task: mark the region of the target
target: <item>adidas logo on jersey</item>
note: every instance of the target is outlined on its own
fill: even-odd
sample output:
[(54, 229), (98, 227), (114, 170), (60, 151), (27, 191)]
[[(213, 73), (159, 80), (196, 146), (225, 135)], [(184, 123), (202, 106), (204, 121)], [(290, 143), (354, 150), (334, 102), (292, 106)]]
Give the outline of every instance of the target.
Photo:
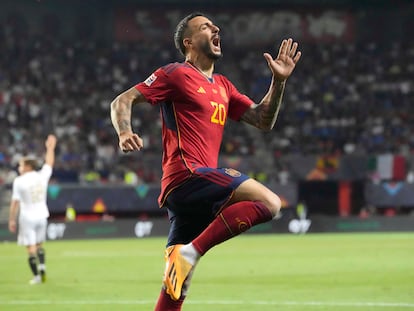
[(203, 87), (200, 86), (198, 90), (196, 91), (199, 93), (206, 94), (206, 92)]

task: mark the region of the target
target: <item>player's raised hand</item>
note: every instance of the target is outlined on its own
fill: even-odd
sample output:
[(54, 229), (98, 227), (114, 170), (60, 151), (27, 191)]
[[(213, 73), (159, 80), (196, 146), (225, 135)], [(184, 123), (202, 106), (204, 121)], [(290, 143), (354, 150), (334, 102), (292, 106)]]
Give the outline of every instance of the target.
[(119, 135), (119, 146), (122, 151), (126, 153), (127, 152), (138, 151), (142, 149), (143, 147), (143, 140), (136, 134), (132, 132), (124, 132)]
[(48, 148), (54, 149), (56, 147), (57, 139), (55, 135), (51, 134), (49, 134), (45, 142), (45, 147)]
[(264, 53), (264, 56), (267, 61), (269, 67), (272, 72), (275, 79), (280, 81), (284, 81), (290, 76), (294, 69), (301, 56), (301, 52), (297, 50), (299, 44), (290, 38), (282, 41), (280, 46), (278, 55), (275, 59), (268, 53)]

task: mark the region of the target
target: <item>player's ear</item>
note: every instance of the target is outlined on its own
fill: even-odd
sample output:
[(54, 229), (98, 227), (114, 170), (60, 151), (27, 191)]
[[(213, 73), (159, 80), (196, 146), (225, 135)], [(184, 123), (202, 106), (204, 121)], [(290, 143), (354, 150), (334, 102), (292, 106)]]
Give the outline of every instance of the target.
[(183, 41), (183, 43), (186, 49), (190, 47), (192, 43), (192, 40), (189, 38), (184, 38)]

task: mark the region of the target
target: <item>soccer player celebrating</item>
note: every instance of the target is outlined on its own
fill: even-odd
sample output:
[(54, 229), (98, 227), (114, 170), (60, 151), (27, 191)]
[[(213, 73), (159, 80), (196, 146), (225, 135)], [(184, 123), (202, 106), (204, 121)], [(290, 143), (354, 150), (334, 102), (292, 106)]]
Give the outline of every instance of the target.
[(179, 22), (174, 35), (175, 45), (185, 57), (185, 62), (167, 64), (154, 72), (146, 79), (117, 96), (111, 104), (111, 119), (119, 138), (119, 147), (125, 152), (143, 149), (143, 139), (134, 132), (131, 125), (132, 104), (147, 103), (160, 106), (162, 122), (163, 157), (162, 162), (163, 172), (159, 205), (167, 208), (171, 225), (165, 253), (166, 263), (162, 288), (155, 311), (180, 310), (187, 294), (194, 268), (201, 257), (211, 248), (247, 230), (255, 225), (269, 221), (278, 214), (282, 204), (279, 197), (265, 186), (232, 168), (217, 168), (219, 151), (227, 118), (248, 123), (266, 132), (273, 128), (281, 105), (286, 81), (293, 71), (301, 56), (297, 43), (289, 39), (282, 41), (276, 58), (265, 52), (264, 56), (273, 77), (267, 93), (259, 103), (255, 103), (245, 95), (241, 94), (227, 78), (214, 72), (214, 63), (222, 56), (219, 29), (208, 17), (200, 13), (192, 13)]
[(43, 247), (43, 243), (46, 238), (47, 220), (49, 213), (46, 200), (48, 183), (51, 176), (55, 158), (56, 137), (50, 134), (45, 142), (46, 149), (45, 162), (40, 171), (36, 170), (37, 165), (36, 160), (26, 157), (22, 158), (19, 162), (18, 170), (20, 175), (13, 181), (12, 196), (9, 218), (9, 230), (14, 233), (17, 227), (16, 222), (18, 211), (19, 213), (18, 244), (26, 246), (29, 258), (29, 265), (34, 277), (30, 280), (30, 284), (38, 284), (46, 281), (45, 251)]

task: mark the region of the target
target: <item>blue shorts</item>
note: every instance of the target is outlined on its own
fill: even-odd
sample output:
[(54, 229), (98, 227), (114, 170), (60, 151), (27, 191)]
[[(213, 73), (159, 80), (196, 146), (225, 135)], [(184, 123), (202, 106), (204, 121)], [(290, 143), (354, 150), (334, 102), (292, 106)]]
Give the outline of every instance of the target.
[(168, 196), (165, 203), (171, 224), (167, 246), (178, 244), (185, 244), (190, 242), (202, 232), (212, 221), (230, 199), (235, 189), (243, 182), (250, 177), (231, 168), (207, 168), (203, 167), (196, 169), (192, 177), (183, 184), (172, 191)]

